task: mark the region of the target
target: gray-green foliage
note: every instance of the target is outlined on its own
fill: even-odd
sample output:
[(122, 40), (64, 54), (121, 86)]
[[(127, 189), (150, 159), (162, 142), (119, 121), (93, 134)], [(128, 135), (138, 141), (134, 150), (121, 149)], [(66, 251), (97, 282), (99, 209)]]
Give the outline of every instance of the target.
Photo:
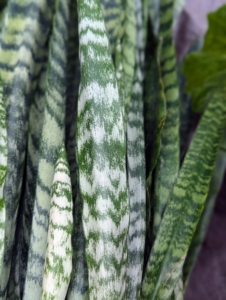
[[(217, 22), (226, 15), (226, 5), (209, 16), (210, 25), (202, 51), (185, 58), (184, 70), (187, 82), (186, 88), (193, 98), (193, 107), (203, 113), (183, 163), (180, 168), (180, 145), (184, 145), (183, 128), (191, 123), (190, 102), (180, 101), (177, 76), (177, 63), (173, 40), (173, 30), (183, 5), (183, 0), (17, 0), (0, 1), (0, 236), (0, 299), (13, 299), (124, 300), (150, 299), (155, 300), (182, 300), (189, 277), (207, 228), (214, 202), (221, 185), (225, 168), (225, 152), (218, 149), (225, 129), (226, 116), (224, 79), (225, 71), (225, 22)], [(179, 111), (180, 105), (185, 123), (184, 127), (179, 125)], [(183, 84), (181, 89), (184, 96)]]

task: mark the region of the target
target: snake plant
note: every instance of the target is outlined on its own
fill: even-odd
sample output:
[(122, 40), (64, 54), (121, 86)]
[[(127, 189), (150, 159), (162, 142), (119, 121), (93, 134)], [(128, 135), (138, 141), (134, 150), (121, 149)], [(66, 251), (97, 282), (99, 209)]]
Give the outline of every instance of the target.
[[(209, 27), (201, 52), (186, 55), (182, 68), (187, 84), (179, 87), (177, 70), (180, 66), (177, 61), (174, 47), (173, 32), (184, 3), (182, 0), (0, 0), (0, 299), (47, 300), (147, 300), (183, 299), (189, 277), (206, 231), (215, 200), (221, 185), (226, 166), (225, 145), (226, 111), (225, 100), (225, 40), (226, 26), (224, 21), (226, 14), (226, 6), (209, 15)], [(202, 114), (187, 152), (179, 115), (185, 116), (187, 124), (191, 123), (191, 108)]]

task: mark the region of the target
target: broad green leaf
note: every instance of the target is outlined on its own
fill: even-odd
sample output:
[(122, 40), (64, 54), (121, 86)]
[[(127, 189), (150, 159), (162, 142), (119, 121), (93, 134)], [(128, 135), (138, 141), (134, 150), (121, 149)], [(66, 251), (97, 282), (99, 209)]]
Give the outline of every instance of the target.
[(143, 62), (144, 53), (142, 22), (142, 4), (140, 0), (136, 0), (137, 33), (136, 59), (135, 72), (127, 125), (127, 168), (130, 208), (130, 220), (127, 238), (127, 288), (126, 299), (139, 299), (142, 279), (143, 263), (145, 240), (146, 227), (145, 220), (146, 214), (145, 179), (146, 181), (145, 164), (144, 133), (143, 128)]
[(147, 270), (144, 279), (142, 291), (142, 299), (157, 300), (162, 300), (169, 299), (181, 273), (182, 268), (193, 236), (204, 206), (209, 187), (209, 185), (216, 159), (217, 154), (223, 131), (226, 125), (226, 119), (225, 90), (213, 93), (212, 98), (199, 124), (185, 158), (178, 177), (171, 194), (150, 256)]
[[(211, 90), (220, 88), (226, 84), (226, 58), (225, 49), (226, 43), (225, 38), (226, 26), (225, 22), (226, 14), (226, 5), (224, 5), (215, 12), (208, 14), (209, 27), (205, 37), (204, 45), (201, 51), (197, 53), (193, 53), (187, 56), (183, 67), (183, 71), (187, 80), (186, 89), (193, 99), (193, 109), (198, 112), (202, 112), (209, 100), (208, 94)], [(195, 71), (193, 70), (195, 65)]]
[(2, 268), (4, 250), (5, 246), (5, 226), (6, 216), (5, 205), (4, 192), (3, 194), (7, 170), (7, 140), (6, 119), (6, 113), (4, 99), (3, 94), (3, 90), (1, 82), (0, 83), (0, 273)]
[(166, 117), (164, 125), (161, 132), (161, 146), (159, 156), (156, 164), (154, 188), (154, 208), (153, 233), (155, 238), (158, 231), (161, 221), (169, 196), (177, 177), (179, 169), (179, 160), (180, 156), (179, 151), (179, 92), (176, 69), (176, 58), (172, 38), (172, 24), (173, 4), (173, 0), (162, 0), (160, 7), (160, 27), (159, 34), (162, 39), (162, 44), (160, 54), (160, 67), (166, 101)]
[(129, 207), (126, 174), (126, 168), (125, 136), (121, 104), (119, 96), (114, 67), (109, 50), (109, 44), (100, 5), (97, 0), (86, 1), (78, 0), (79, 34), (80, 47), (81, 77), (78, 105), (77, 130), (78, 158), (80, 190), (83, 201), (83, 224), (86, 241), (86, 253), (89, 281), (89, 299), (125, 299), (126, 287), (126, 273), (127, 247), (126, 240), (129, 222)]
[[(205, 204), (204, 209), (201, 216), (194, 235), (187, 255), (183, 269), (183, 277), (186, 288), (189, 280), (189, 276), (191, 273), (197, 258), (206, 234), (210, 220), (214, 207), (216, 199), (220, 189), (223, 182), (224, 175), (226, 168), (226, 155), (225, 150), (220, 148), (212, 178), (210, 184), (208, 195)], [(226, 135), (225, 132), (220, 146), (226, 147)]]
[(42, 291), (42, 299), (65, 299), (70, 280), (72, 268), (72, 239), (73, 217), (73, 213), (72, 194), (70, 174), (65, 146), (63, 145), (59, 153), (55, 169), (53, 183), (51, 190), (51, 195), (50, 216), (48, 234), (43, 280)]
[(128, 118), (129, 107), (131, 99), (132, 88), (133, 84), (135, 65), (135, 59), (136, 37), (136, 18), (135, 14), (136, 8), (136, 2), (133, 0), (123, 0), (123, 5), (125, 12), (124, 30), (122, 40), (122, 55), (123, 77), (124, 99), (124, 125), (126, 131), (126, 127)]
[(36, 187), (35, 201), (32, 219), (32, 226), (29, 251), (26, 278), (24, 292), (24, 299), (40, 299), (41, 295), (41, 288), (43, 276), (45, 255), (47, 240), (51, 191), (54, 173), (54, 169), (59, 151), (62, 145), (64, 138), (65, 124), (65, 104), (66, 82), (67, 43), (68, 35), (69, 7), (69, 1), (57, 0), (55, 4), (55, 14), (53, 20), (53, 29), (49, 46), (48, 66), (46, 80), (45, 105), (43, 126), (42, 130)]
[(6, 292), (8, 288), (8, 283), (11, 266), (11, 261), (14, 269), (13, 254), (12, 256), (19, 203), (21, 196), (22, 181), (24, 173), (25, 155), (27, 144), (28, 115), (32, 97), (37, 84), (36, 80), (41, 68), (42, 52), (41, 48), (46, 44), (46, 36), (39, 18), (43, 13), (48, 14), (49, 12), (48, 8), (49, 4), (44, 1), (23, 1), (9, 0), (5, 12), (5, 16), (1, 33), (0, 50), (0, 75), (2, 79), (6, 108), (6, 118), (8, 137), (8, 168), (4, 191), (4, 196), (6, 208), (6, 231), (7, 241), (4, 253), (4, 258), (2, 271), (0, 281), (0, 293), (3, 298), (6, 297)]

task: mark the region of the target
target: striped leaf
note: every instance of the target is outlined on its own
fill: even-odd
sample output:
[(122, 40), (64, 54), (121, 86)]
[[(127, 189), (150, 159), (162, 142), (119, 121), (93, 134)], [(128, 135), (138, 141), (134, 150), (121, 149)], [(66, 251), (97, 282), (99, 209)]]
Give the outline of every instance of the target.
[(133, 0), (123, 0), (123, 2), (125, 13), (124, 29), (122, 41), (122, 55), (123, 77), (124, 99), (124, 118), (125, 130), (126, 127), (128, 116), (130, 102), (134, 76), (135, 64), (135, 59), (136, 37), (136, 17), (135, 13), (136, 9), (136, 2)]
[(164, 92), (166, 99), (166, 106), (167, 110), (165, 123), (161, 133), (161, 148), (155, 171), (154, 196), (154, 216), (153, 231), (154, 237), (157, 234), (161, 221), (170, 193), (178, 175), (179, 167), (179, 160), (180, 156), (179, 151), (179, 92), (177, 80), (176, 65), (176, 58), (172, 38), (172, 24), (173, 2), (172, 0), (162, 0), (160, 7), (160, 27), (159, 34), (162, 39), (162, 43), (160, 55), (160, 60), (161, 74), (164, 88)]
[(145, 64), (144, 93), (144, 119), (145, 141), (146, 163), (146, 175), (147, 179), (146, 184), (147, 203), (146, 214), (146, 222), (147, 232), (145, 250), (145, 266), (149, 256), (153, 241), (152, 226), (153, 221), (151, 217), (151, 207), (153, 203), (153, 171), (156, 165), (157, 160), (159, 156), (161, 141), (161, 133), (166, 117), (166, 103), (160, 71), (159, 60), (159, 54), (161, 50), (161, 41), (157, 42), (155, 38), (149, 21), (147, 25), (147, 38), (146, 47)]
[(123, 121), (115, 73), (109, 50), (109, 44), (99, 3), (97, 0), (86, 1), (78, 0), (79, 31), (81, 72), (81, 81), (78, 104), (77, 134), (79, 175), (81, 194), (84, 202), (83, 209), (83, 223), (86, 241), (86, 255), (88, 267), (89, 285), (89, 299), (125, 299), (126, 261), (127, 257), (126, 244), (126, 239), (129, 222), (127, 185), (126, 178), (126, 158)]
[(140, 0), (136, 0), (137, 35), (136, 58), (135, 73), (132, 93), (129, 111), (127, 127), (127, 161), (128, 183), (130, 207), (130, 221), (127, 239), (127, 247), (128, 251), (127, 258), (127, 290), (126, 299), (139, 299), (142, 278), (143, 264), (144, 248), (146, 228), (145, 224), (146, 210), (145, 187), (146, 174), (145, 173), (145, 158), (144, 141), (143, 118), (143, 65), (144, 51), (142, 25), (142, 4)]
[(44, 270), (43, 283), (42, 299), (65, 299), (70, 279), (72, 268), (72, 242), (71, 242), (73, 223), (73, 212), (72, 195), (70, 174), (65, 146), (63, 145), (59, 153), (56, 164), (52, 188), (51, 189), (52, 199), (51, 197), (50, 215), (45, 262)]
[(77, 103), (78, 97), (78, 91), (80, 79), (79, 49), (78, 34), (77, 1), (71, 1), (70, 6), (69, 44), (68, 51), (68, 62), (67, 81), (66, 115), (66, 142), (72, 185), (74, 209), (74, 222), (72, 238), (73, 255), (73, 259), (72, 261), (73, 265), (70, 283), (67, 295), (67, 300), (74, 300), (87, 299), (88, 289), (88, 273), (85, 255), (85, 240), (82, 222), (82, 216), (83, 202), (81, 198), (79, 190), (77, 157), (76, 140)]
[(5, 105), (4, 101), (2, 84), (0, 82), (0, 273), (2, 268), (2, 263), (4, 251), (5, 243), (5, 224), (6, 218), (4, 194), (3, 195), (5, 181), (6, 177), (7, 167), (7, 139), (6, 120), (6, 116)]
[(122, 1), (120, 0), (100, 0), (101, 5), (102, 7), (105, 24), (107, 31), (110, 43), (111, 48), (111, 52), (114, 53), (115, 51), (116, 46), (118, 38), (120, 38), (122, 34), (121, 15), (123, 11)]
[(67, 1), (56, 0), (55, 7), (56, 12), (53, 21), (53, 29), (50, 41), (47, 73), (46, 80), (45, 105), (43, 126), (42, 130), (36, 187), (36, 191), (34, 207), (32, 219), (32, 227), (26, 276), (24, 292), (24, 299), (40, 299), (41, 295), (41, 288), (43, 277), (45, 255), (47, 240), (51, 191), (54, 173), (54, 167), (56, 163), (57, 157), (64, 138), (65, 106), (66, 80), (67, 45), (68, 29), (69, 6)]
[(211, 177), (223, 131), (226, 125), (225, 90), (212, 95), (212, 99), (200, 122), (185, 158), (177, 180), (173, 190), (162, 220), (161, 225), (150, 256), (147, 270), (144, 279), (142, 291), (142, 299), (161, 300), (169, 299), (181, 273), (182, 267), (185, 259), (200, 216), (202, 212), (207, 194)]
[(27, 135), (29, 107), (33, 96), (33, 91), (37, 84), (37, 76), (41, 68), (42, 53), (39, 53), (40, 48), (46, 43), (43, 26), (41, 21), (44, 10), (48, 13), (48, 6), (44, 0), (22, 1), (9, 0), (7, 5), (1, 34), (0, 49), (0, 75), (3, 81), (3, 87), (5, 98), (8, 139), (10, 142), (8, 145), (8, 170), (4, 190), (4, 195), (6, 207), (6, 234), (7, 238), (4, 256), (4, 261), (0, 281), (0, 293), (1, 297), (5, 298), (9, 278), (14, 240), (17, 216), (21, 194), (22, 181), (24, 172), (25, 155), (27, 144)]
[[(220, 148), (218, 156), (212, 178), (210, 184), (209, 190), (205, 205), (194, 235), (187, 255), (183, 269), (183, 277), (186, 289), (189, 280), (189, 276), (191, 273), (197, 258), (206, 234), (215, 203), (215, 201), (222, 185), (225, 171), (226, 169), (226, 159), (225, 150)], [(226, 138), (225, 132), (222, 141), (221, 146), (226, 147)]]
[(40, 143), (43, 123), (45, 98), (46, 80), (46, 74), (48, 55), (48, 44), (47, 42), (49, 39), (53, 16), (52, 12), (54, 7), (54, 0), (45, 4), (45, 22), (46, 26), (42, 34), (41, 38), (43, 42), (39, 47), (38, 53), (40, 58), (39, 65), (39, 71), (36, 76), (35, 80), (37, 83), (33, 91), (32, 96), (28, 119), (28, 140), (26, 158), (26, 168), (24, 176), (24, 191), (21, 200), (22, 201), (17, 225), (17, 230), (18, 242), (16, 248), (14, 249), (16, 253), (14, 265), (15, 269), (14, 274), (14, 286), (12, 287), (13, 295), (19, 297), (20, 293), (24, 290), (24, 285), (26, 274), (28, 254), (32, 222), (32, 216), (35, 196), (39, 153)]
[[(18, 245), (16, 251), (17, 255), (16, 257), (15, 268), (19, 263), (19, 270), (15, 270), (16, 274), (15, 283), (14, 289), (19, 283), (20, 287), (20, 290), (23, 291), (26, 274), (28, 254), (30, 239), (32, 223), (32, 218), (35, 196), (37, 176), (39, 156), (39, 152), (41, 137), (43, 122), (45, 97), (46, 79), (47, 57), (46, 57), (46, 61), (43, 61), (43, 65), (40, 74), (38, 85), (34, 96), (34, 100), (31, 105), (29, 114), (28, 143), (27, 149), (26, 168), (26, 172), (25, 176), (26, 180), (24, 191), (22, 198), (22, 210), (20, 213), (20, 219), (17, 224), (18, 230)], [(43, 54), (43, 60), (45, 60), (45, 56), (48, 56)]]

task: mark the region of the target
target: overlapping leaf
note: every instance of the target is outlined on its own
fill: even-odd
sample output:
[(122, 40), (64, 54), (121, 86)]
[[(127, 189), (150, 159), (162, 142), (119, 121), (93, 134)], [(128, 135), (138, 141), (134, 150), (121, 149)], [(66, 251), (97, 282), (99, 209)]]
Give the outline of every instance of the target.
[(42, 282), (48, 229), (50, 203), (51, 195), (51, 189), (54, 173), (54, 169), (59, 151), (63, 143), (65, 130), (65, 109), (66, 77), (67, 47), (68, 32), (69, 6), (69, 1), (57, 0), (55, 3), (55, 14), (53, 20), (53, 29), (49, 47), (48, 66), (46, 80), (45, 102), (44, 119), (42, 131), (37, 180), (36, 183), (36, 191), (34, 208), (32, 218), (32, 227), (27, 268), (24, 292), (24, 299), (40, 299), (41, 295)]
[(216, 159), (217, 154), (223, 131), (226, 125), (226, 119), (225, 90), (212, 94), (212, 98), (201, 120), (184, 161), (163, 217), (160, 228), (151, 253), (144, 280), (142, 294), (143, 299), (161, 300), (168, 299), (171, 295), (174, 287), (177, 282), (194, 233), (200, 216), (202, 212), (207, 194), (209, 185)]

